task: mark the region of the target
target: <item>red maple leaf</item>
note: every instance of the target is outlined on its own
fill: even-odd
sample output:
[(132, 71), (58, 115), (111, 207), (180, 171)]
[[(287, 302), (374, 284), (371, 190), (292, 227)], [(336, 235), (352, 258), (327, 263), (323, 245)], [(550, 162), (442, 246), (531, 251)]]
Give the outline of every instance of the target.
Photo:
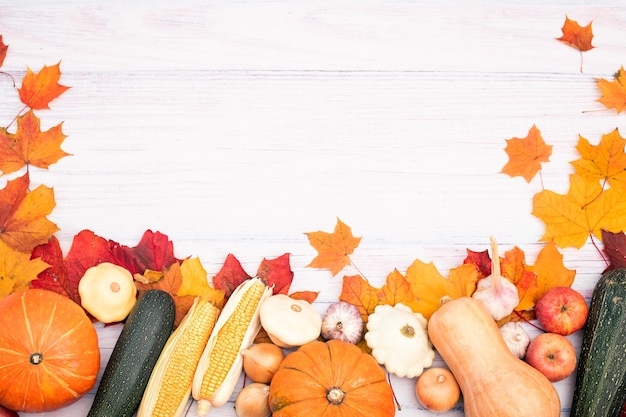
[(51, 266), (41, 272), (36, 279), (30, 282), (30, 288), (38, 288), (52, 291), (70, 298), (70, 294), (73, 290), (65, 287), (66, 283), (63, 254), (58, 239), (53, 235), (46, 244), (39, 245), (34, 248), (31, 255), (31, 259), (40, 258)]
[(238, 259), (233, 254), (228, 254), (222, 267), (218, 273), (214, 276), (212, 280), (214, 288), (224, 291), (225, 296), (225, 300), (229, 298), (233, 291), (244, 281), (252, 277), (246, 273)]
[[(273, 259), (263, 259), (258, 268), (256, 276), (262, 279), (265, 284), (269, 286), (274, 286), (274, 294), (288, 294), (289, 289), (293, 278), (293, 273), (290, 268), (289, 254), (287, 253)], [(234, 255), (229, 254), (219, 272), (212, 278), (213, 288), (224, 291), (225, 296), (225, 300), (229, 298), (233, 291), (243, 282), (248, 279), (252, 278), (244, 269), (238, 259)]]
[(294, 275), (290, 267), (290, 255), (287, 253), (271, 260), (263, 259), (257, 271), (257, 276), (263, 280), (265, 284), (271, 287), (273, 286), (273, 294), (288, 294), (289, 289)]
[(609, 264), (603, 272), (615, 269), (626, 268), (626, 236), (623, 232), (615, 233), (602, 230), (602, 241), (604, 245), (604, 252), (608, 258)]
[(469, 249), (466, 249), (467, 253), (467, 257), (464, 259), (463, 264), (470, 264), (474, 265), (479, 273), (479, 279), (490, 275), (492, 266), (491, 258), (487, 249), (480, 252), (473, 251)]
[(143, 235), (139, 243), (134, 247), (125, 246), (113, 241), (109, 241), (110, 245), (110, 249), (115, 259), (114, 263), (124, 267), (133, 274), (137, 273), (142, 274), (147, 270), (161, 271), (170, 266), (177, 261), (174, 255), (173, 242), (164, 234), (147, 230)]
[(4, 44), (3, 39), (1, 34), (0, 36), (0, 68), (3, 64), (3, 62), (6, 57), (8, 48), (8, 45)]

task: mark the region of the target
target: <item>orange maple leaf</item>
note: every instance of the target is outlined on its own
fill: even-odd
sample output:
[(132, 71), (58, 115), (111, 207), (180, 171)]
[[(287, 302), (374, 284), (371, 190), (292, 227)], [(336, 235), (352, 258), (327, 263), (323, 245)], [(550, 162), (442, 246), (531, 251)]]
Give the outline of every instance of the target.
[(5, 58), (6, 58), (8, 47), (8, 45), (4, 44), (3, 39), (1, 34), (0, 36), (0, 67), (2, 66)]
[(414, 311), (420, 313), (427, 319), (438, 309), (442, 302), (448, 299), (454, 299), (463, 296), (469, 296), (475, 291), (479, 273), (475, 266), (471, 264), (466, 264), (450, 269), (448, 279), (440, 273), (432, 262), (425, 263), (417, 259), (408, 268), (406, 274), (406, 278), (416, 299)]
[(318, 254), (307, 267), (326, 269), (330, 269), (333, 276), (337, 275), (343, 268), (351, 263), (349, 256), (360, 243), (361, 237), (354, 237), (350, 227), (345, 224), (338, 218), (333, 234), (321, 231), (305, 233), (307, 236), (311, 245), (317, 250)]
[(403, 274), (401, 274), (396, 268), (394, 271), (387, 276), (386, 282), (380, 289), (378, 293), (379, 304), (383, 304), (396, 305), (397, 303), (401, 303), (417, 311), (419, 306), (411, 288), (411, 286)]
[(13, 180), (7, 182), (6, 187), (0, 190), (0, 239), (17, 251), (30, 253), (35, 246), (47, 243), (50, 237), (59, 230), (56, 224), (46, 218), (51, 212), (55, 205), (54, 194), (52, 188), (41, 185), (31, 191), (28, 190), (30, 177), (26, 174)]
[(615, 109), (618, 114), (625, 110), (626, 110), (626, 72), (622, 66), (614, 76), (614, 81), (609, 81), (603, 78), (597, 78), (597, 86), (601, 93), (601, 97), (597, 101), (601, 103), (606, 107), (610, 109)]
[(590, 50), (594, 48), (592, 44), (593, 35), (592, 28), (592, 22), (583, 27), (577, 21), (569, 19), (570, 18), (566, 16), (564, 24), (562, 28), (562, 36), (556, 39), (565, 43), (582, 52)]
[(515, 246), (514, 248), (506, 252), (504, 257), (501, 261), (501, 271), (503, 276), (507, 278), (516, 285), (520, 301), (515, 309), (519, 311), (526, 310), (533, 308), (535, 304), (535, 294), (537, 290), (537, 279), (536, 275), (525, 260), (525, 253), (519, 247)]
[(535, 265), (530, 268), (537, 276), (537, 289), (534, 295), (534, 303), (547, 291), (552, 288), (562, 286), (570, 287), (573, 283), (576, 274), (576, 270), (571, 270), (566, 268), (563, 263), (563, 256), (558, 250), (554, 243), (549, 242), (540, 251), (535, 262)]
[(342, 290), (339, 297), (339, 301), (344, 301), (354, 305), (358, 308), (361, 316), (364, 322), (367, 322), (369, 316), (374, 310), (379, 303), (379, 296), (378, 298), (379, 289), (373, 287), (364, 279), (359, 275), (355, 275), (353, 276), (344, 276), (343, 281)]
[(164, 269), (161, 278), (155, 281), (151, 278), (143, 282), (140, 280), (135, 280), (139, 295), (148, 290), (153, 289), (160, 289), (169, 293), (172, 297), (174, 301), (176, 309), (176, 314), (174, 324), (177, 327), (191, 307), (196, 297), (195, 295), (177, 295), (183, 283), (183, 277), (179, 261)]
[(28, 288), (28, 284), (37, 278), (38, 274), (47, 269), (50, 265), (39, 258), (31, 259), (31, 254), (17, 251), (0, 240), (0, 258), (2, 261), (0, 264), (0, 299), (1, 299), (13, 292)]
[(60, 147), (66, 137), (62, 132), (62, 123), (44, 132), (40, 129), (40, 119), (36, 117), (33, 111), (29, 111), (17, 119), (17, 131), (13, 134), (7, 132), (5, 128), (0, 128), (0, 171), (7, 174), (18, 171), (25, 166), (30, 165), (45, 169), (63, 157), (68, 156)]
[(575, 169), (576, 173), (584, 177), (593, 181), (600, 181), (603, 185), (606, 181), (612, 186), (617, 187), (626, 188), (626, 154), (624, 150), (626, 144), (626, 140), (620, 135), (617, 129), (608, 134), (604, 134), (601, 139), (599, 145), (591, 145), (589, 141), (580, 135), (576, 149), (582, 158), (571, 162)]
[(37, 110), (49, 109), (49, 103), (58, 97), (71, 87), (62, 85), (58, 83), (61, 75), (60, 62), (52, 66), (44, 66), (39, 73), (35, 73), (28, 67), (26, 73), (22, 80), (22, 86), (18, 89), (20, 100), (26, 105), (32, 109)]
[(590, 236), (595, 236), (601, 240), (602, 229), (613, 232), (621, 231), (626, 229), (626, 190), (614, 187), (604, 190), (598, 181), (589, 179), (577, 174), (570, 174), (570, 187), (567, 194), (561, 194), (548, 190), (542, 190), (533, 196), (533, 205), (532, 214), (542, 220), (545, 225), (545, 232), (540, 240), (547, 242), (554, 241), (559, 247), (582, 247)]
[(593, 37), (592, 26), (592, 22), (585, 26), (584, 27), (578, 24), (578, 22), (570, 19), (566, 16), (564, 25), (562, 27), (562, 36), (556, 39), (580, 51), (580, 72), (583, 73), (583, 52), (588, 51), (594, 48), (592, 44)]
[(509, 160), (502, 169), (502, 173), (507, 174), (512, 177), (521, 176), (529, 183), (541, 168), (541, 162), (548, 162), (552, 152), (552, 146), (545, 143), (538, 128), (533, 124), (525, 138), (518, 138), (516, 137), (506, 140), (507, 145), (505, 151), (509, 157)]

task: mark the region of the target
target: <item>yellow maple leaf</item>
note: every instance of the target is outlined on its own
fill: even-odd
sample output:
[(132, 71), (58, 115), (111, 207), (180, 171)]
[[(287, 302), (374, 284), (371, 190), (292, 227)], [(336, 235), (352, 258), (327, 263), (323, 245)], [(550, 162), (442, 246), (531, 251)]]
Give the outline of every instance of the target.
[(192, 258), (183, 260), (180, 268), (182, 276), (182, 281), (176, 295), (179, 296), (185, 296), (190, 295), (203, 297), (219, 308), (223, 308), (224, 295), (224, 291), (215, 289), (210, 286), (207, 277), (207, 273), (201, 263), (199, 258)]
[(322, 269), (326, 268), (330, 270), (333, 276), (337, 275), (343, 268), (351, 263), (349, 255), (353, 253), (354, 249), (359, 245), (361, 238), (352, 236), (351, 228), (344, 223), (338, 218), (333, 234), (321, 231), (305, 233), (307, 236), (311, 245), (317, 250), (318, 254), (306, 267), (318, 268)]
[(530, 268), (537, 275), (537, 290), (534, 295), (535, 302), (548, 290), (554, 287), (563, 286), (571, 286), (575, 277), (576, 271), (568, 269), (563, 265), (563, 256), (558, 250), (554, 243), (549, 242), (545, 245), (538, 254), (535, 265)]
[(438, 309), (442, 302), (448, 299), (454, 299), (464, 296), (469, 296), (476, 290), (476, 283), (479, 277), (479, 273), (475, 266), (471, 264), (466, 264), (450, 269), (448, 279), (440, 273), (432, 262), (426, 264), (417, 258), (408, 268), (406, 274), (406, 279), (410, 284), (412, 292), (416, 298), (414, 311), (421, 313), (427, 320)]
[(575, 169), (576, 173), (591, 180), (607, 182), (612, 186), (616, 186), (626, 188), (626, 154), (624, 150), (626, 144), (626, 140), (622, 137), (617, 128), (610, 133), (603, 135), (598, 145), (592, 145), (588, 140), (579, 135), (579, 141), (576, 148), (581, 158), (571, 162)]
[(47, 269), (50, 265), (39, 258), (31, 259), (30, 253), (24, 253), (16, 250), (0, 240), (0, 259), (3, 259), (0, 263), (0, 300), (15, 291), (26, 289), (31, 281), (37, 278), (38, 274)]
[(592, 234), (601, 240), (602, 230), (617, 232), (626, 229), (626, 191), (615, 187), (603, 189), (598, 181), (589, 179), (577, 174), (570, 174), (570, 187), (567, 194), (559, 194), (550, 190), (542, 190), (534, 196), (532, 214), (542, 220), (545, 225), (545, 232), (540, 240), (547, 242), (554, 241), (559, 247), (570, 247), (581, 248)]
[(625, 110), (626, 110), (626, 71), (623, 66), (622, 66), (614, 76), (614, 80), (610, 81), (603, 78), (597, 79), (597, 86), (601, 93), (601, 97), (596, 100), (609, 109), (615, 109), (618, 114)]

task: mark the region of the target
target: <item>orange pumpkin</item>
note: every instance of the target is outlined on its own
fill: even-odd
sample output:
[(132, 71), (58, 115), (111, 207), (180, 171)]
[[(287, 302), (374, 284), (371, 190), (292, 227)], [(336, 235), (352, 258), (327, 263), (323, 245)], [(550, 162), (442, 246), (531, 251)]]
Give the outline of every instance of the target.
[(308, 343), (286, 356), (270, 383), (269, 402), (273, 417), (293, 417), (306, 415), (312, 417), (387, 417), (394, 416), (396, 410), (391, 387), (387, 381), (385, 372), (372, 356), (363, 352), (353, 344), (337, 340), (331, 340), (327, 342), (316, 341)]
[(0, 386), (0, 404), (12, 410), (27, 412), (42, 412), (54, 410), (74, 402), (94, 386), (100, 366), (100, 355), (97, 336), (94, 326), (82, 308), (68, 298), (48, 290), (38, 289), (29, 289), (11, 294), (0, 301)]

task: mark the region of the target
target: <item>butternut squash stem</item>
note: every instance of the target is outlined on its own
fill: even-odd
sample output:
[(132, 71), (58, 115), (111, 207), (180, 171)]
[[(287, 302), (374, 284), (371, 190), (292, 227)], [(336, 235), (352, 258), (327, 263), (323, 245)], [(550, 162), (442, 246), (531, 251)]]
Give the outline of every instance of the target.
[(391, 382), (391, 378), (389, 373), (387, 371), (387, 379), (390, 386), (391, 387), (392, 395), (398, 411), (401, 411), (401, 405), (395, 393), (395, 391)]
[(492, 256), (491, 284), (492, 287), (497, 291), (499, 291), (501, 284), (501, 272), (499, 255), (497, 242), (494, 236), (490, 236), (490, 240)]

